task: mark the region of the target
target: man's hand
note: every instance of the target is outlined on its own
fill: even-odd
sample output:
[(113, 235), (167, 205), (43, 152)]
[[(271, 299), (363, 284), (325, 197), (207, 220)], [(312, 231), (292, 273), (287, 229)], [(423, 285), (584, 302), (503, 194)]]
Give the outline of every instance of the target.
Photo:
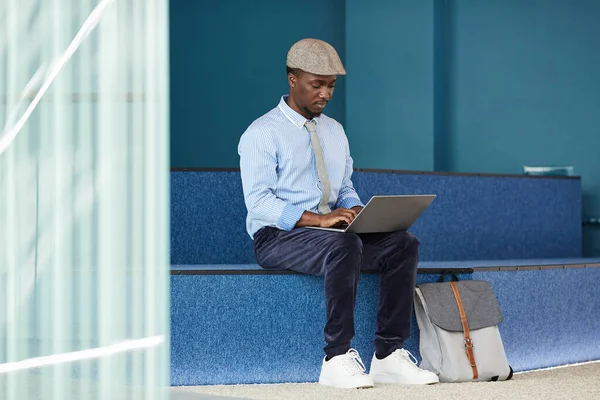
[(330, 213), (321, 215), (306, 211), (302, 215), (301, 219), (297, 222), (296, 227), (314, 226), (327, 228), (342, 224), (350, 224), (354, 219), (362, 207), (353, 207), (352, 209), (338, 208)]
[(349, 224), (353, 221), (357, 214), (358, 213), (354, 209), (338, 208), (333, 211), (327, 214), (320, 215), (320, 221), (319, 226), (322, 227), (327, 228), (342, 224)]

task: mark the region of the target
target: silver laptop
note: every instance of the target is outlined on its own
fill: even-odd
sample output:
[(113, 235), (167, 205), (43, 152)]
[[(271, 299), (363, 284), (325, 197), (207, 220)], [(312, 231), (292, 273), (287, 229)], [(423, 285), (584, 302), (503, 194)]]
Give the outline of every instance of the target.
[(385, 232), (404, 231), (408, 230), (411, 226), (434, 199), (437, 195), (391, 195), (387, 196), (373, 196), (357, 216), (349, 225), (329, 228), (313, 227), (308, 228), (340, 232), (357, 233), (378, 233)]

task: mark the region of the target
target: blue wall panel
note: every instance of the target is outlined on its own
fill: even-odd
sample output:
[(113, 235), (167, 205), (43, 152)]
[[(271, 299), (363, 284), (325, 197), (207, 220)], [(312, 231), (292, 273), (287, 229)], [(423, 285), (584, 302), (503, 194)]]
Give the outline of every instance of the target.
[(434, 97), (434, 57), (433, 42), (434, 0), (382, 0), (371, 2), (360, 0), (346, 0), (346, 51), (347, 67), (346, 128), (356, 168), (368, 168), (434, 170), (434, 121), (433, 117)]
[[(592, 0), (529, 0), (482, 1), (478, 0), (452, 0), (447, 33), (450, 37), (447, 64), (442, 66), (448, 71), (447, 112), (449, 116), (445, 139), (448, 170), (464, 172), (486, 172), (519, 173), (523, 165), (572, 165), (583, 181), (583, 208), (586, 216), (600, 215), (600, 73), (600, 2)], [(590, 227), (586, 233), (585, 248), (588, 255), (600, 255), (600, 229)]]

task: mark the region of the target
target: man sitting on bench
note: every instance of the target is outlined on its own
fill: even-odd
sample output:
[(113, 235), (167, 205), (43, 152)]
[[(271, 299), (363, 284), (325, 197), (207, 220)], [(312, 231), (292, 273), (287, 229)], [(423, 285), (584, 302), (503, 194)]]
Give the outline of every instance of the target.
[[(326, 346), (319, 382), (325, 385), (344, 388), (372, 387), (374, 383), (429, 384), (439, 382), (436, 374), (418, 368), (402, 345), (409, 338), (418, 256), (419, 241), (408, 232), (358, 234), (342, 233), (305, 228), (309, 226), (331, 227), (352, 221), (363, 206), (351, 182), (353, 164), (346, 135), (341, 124), (321, 113), (331, 99), (338, 76), (346, 73), (338, 54), (330, 44), (315, 39), (304, 39), (294, 44), (287, 54), (287, 76), (290, 94), (283, 96), (276, 107), (252, 123), (241, 137), (238, 148), (245, 201), (248, 210), (247, 229), (254, 242), (255, 253), (260, 266), (267, 269), (287, 269), (306, 274), (324, 276), (327, 320), (324, 330)], [(361, 270), (378, 270), (382, 273), (375, 342), (375, 353), (368, 375), (357, 351), (350, 347), (354, 333), (354, 313), (357, 287)]]

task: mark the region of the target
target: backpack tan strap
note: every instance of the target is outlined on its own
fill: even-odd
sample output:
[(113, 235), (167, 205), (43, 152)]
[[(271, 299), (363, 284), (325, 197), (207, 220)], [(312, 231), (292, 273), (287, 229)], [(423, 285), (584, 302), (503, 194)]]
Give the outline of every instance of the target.
[(473, 373), (473, 379), (476, 380), (478, 379), (478, 372), (476, 363), (473, 351), (473, 343), (470, 337), (470, 332), (468, 323), (466, 315), (462, 301), (457, 287), (455, 282), (450, 282), (458, 307), (464, 334), (464, 340), (466, 351), (467, 356), (471, 366)]

